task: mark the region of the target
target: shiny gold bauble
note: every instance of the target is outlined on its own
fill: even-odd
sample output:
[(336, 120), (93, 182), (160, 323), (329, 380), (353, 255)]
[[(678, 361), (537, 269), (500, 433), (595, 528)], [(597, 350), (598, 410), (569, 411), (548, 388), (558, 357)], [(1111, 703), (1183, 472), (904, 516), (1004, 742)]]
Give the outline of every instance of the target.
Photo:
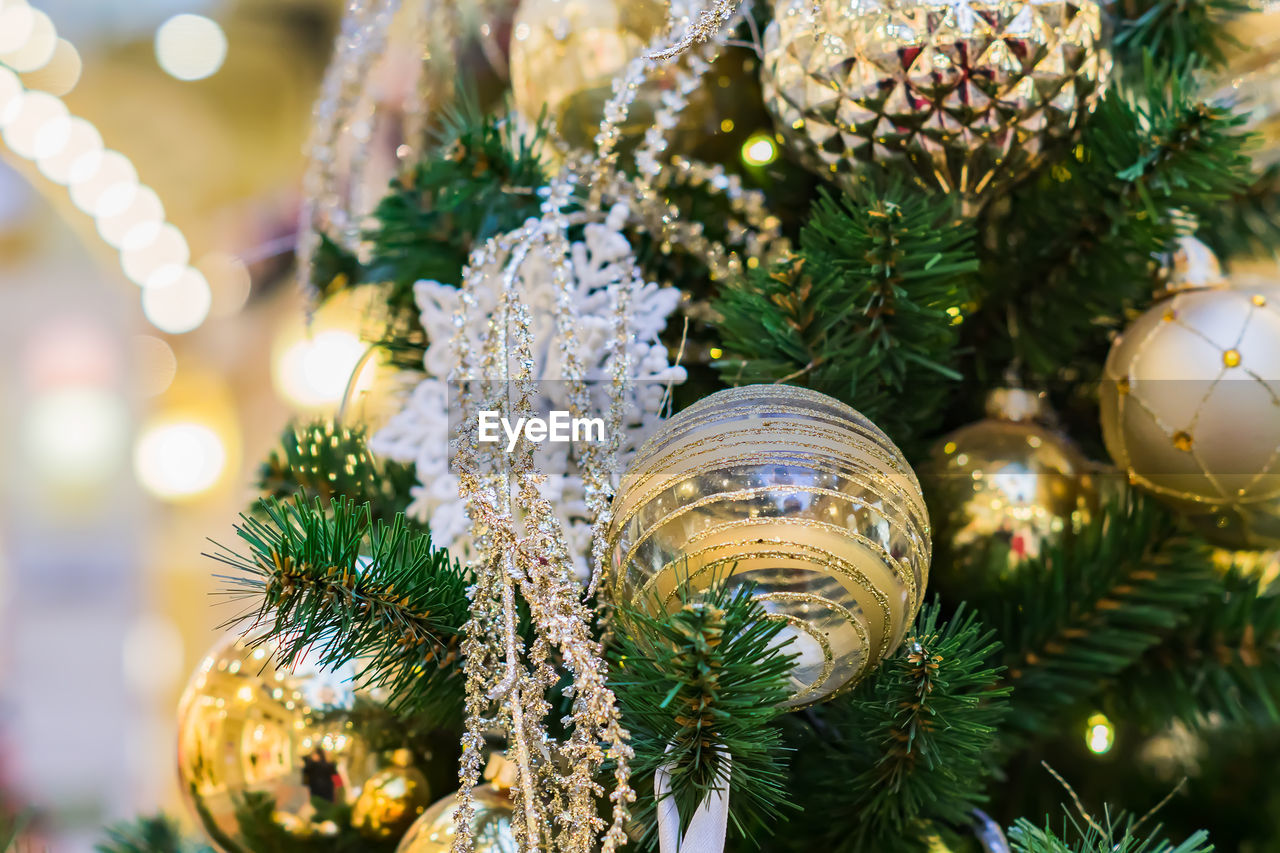
[[(613, 94), (613, 82), (632, 59), (638, 56), (667, 25), (667, 3), (662, 0), (521, 0), (513, 24), (510, 59), (513, 100), (517, 111), (529, 122), (537, 121), (544, 112), (554, 120), (562, 136), (574, 147), (591, 146), (603, 117), (603, 107)], [(666, 71), (644, 85), (621, 131), (626, 136), (640, 136), (651, 123), (663, 90), (671, 85), (672, 74)]]
[(1106, 363), (1100, 395), (1102, 433), (1110, 456), (1131, 482), (1171, 505), (1195, 524), (1213, 542), (1226, 548), (1280, 548), (1280, 286), (1185, 290), (1158, 301), (1115, 340)]
[[(473, 840), (472, 853), (520, 853), (512, 830), (512, 802), (506, 787), (491, 783), (473, 788), (474, 812), (471, 822)], [(460, 803), (455, 793), (437, 802), (415, 822), (398, 847), (396, 853), (452, 853), (455, 831), (455, 816)]]
[[(381, 707), (372, 698), (353, 689), (354, 666), (324, 672), (304, 661), (290, 671), (274, 666), (274, 645), (230, 635), (218, 643), (195, 671), (180, 702), (178, 721), (178, 767), (182, 794), (211, 839), (225, 851), (253, 850), (252, 839), (280, 831), (299, 839), (317, 835), (348, 836), (357, 846), (364, 839), (385, 839), (390, 815), (400, 807), (412, 813), (401, 828), (405, 830), (427, 799), (424, 781), (406, 751), (397, 751), (390, 765), (372, 745), (385, 735), (390, 714), (373, 714), (367, 709)], [(383, 801), (366, 800), (361, 826), (356, 825), (351, 808), (359, 811), (367, 790), (380, 792)], [(405, 781), (412, 777), (414, 785), (401, 788), (395, 778)], [(387, 801), (402, 796), (399, 806)]]
[(940, 564), (947, 568), (937, 581), (954, 592), (977, 591), (1016, 573), (1027, 560), (1038, 557), (1046, 546), (1088, 523), (1098, 511), (1098, 489), (1089, 464), (1065, 436), (1046, 425), (1049, 415), (1042, 394), (1008, 387), (991, 392), (986, 402), (987, 418), (947, 434), (933, 447), (928, 465), (921, 470), (935, 525), (935, 542)]
[(617, 492), (608, 538), (615, 601), (669, 612), (714, 583), (756, 584), (756, 596), (770, 617), (787, 623), (783, 630), (799, 660), (792, 673), (793, 694), (788, 708), (818, 701), (860, 678), (898, 646), (918, 610), (927, 580), (931, 548), (928, 517), (915, 475), (894, 443), (866, 418), (834, 398), (806, 389), (783, 385), (755, 385), (721, 391), (703, 399), (673, 417), (637, 452)]
[(409, 828), (431, 803), (429, 786), (423, 773), (412, 765), (412, 755), (408, 749), (397, 749), (392, 758), (392, 766), (376, 774), (367, 781), (356, 800), (352, 815), (352, 824), (366, 837), (382, 839), (402, 838)]
[(1098, 95), (1110, 62), (1104, 34), (1101, 3), (1087, 0), (778, 0), (764, 39), (763, 81), (766, 103), (798, 154), (815, 170), (854, 184), (861, 161), (902, 166), (921, 182), (973, 200), (1028, 174), (1040, 161), (1046, 148), (1069, 138)]

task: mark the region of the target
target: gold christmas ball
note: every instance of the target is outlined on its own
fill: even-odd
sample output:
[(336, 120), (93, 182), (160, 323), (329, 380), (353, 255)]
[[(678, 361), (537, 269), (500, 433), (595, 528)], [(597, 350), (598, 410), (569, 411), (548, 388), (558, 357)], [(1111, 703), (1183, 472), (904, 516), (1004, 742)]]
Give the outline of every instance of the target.
[(424, 774), (412, 765), (413, 757), (409, 750), (402, 748), (393, 753), (391, 766), (370, 778), (363, 787), (352, 811), (352, 824), (367, 837), (381, 839), (400, 839), (431, 802), (429, 787)]
[[(491, 783), (473, 788), (474, 810), (471, 825), (473, 840), (472, 853), (520, 853), (512, 829), (512, 803), (509, 793), (509, 784)], [(460, 804), (456, 794), (451, 794), (437, 802), (415, 822), (398, 847), (396, 853), (452, 853), (456, 813)]]
[(195, 671), (180, 701), (178, 721), (178, 766), (181, 790), (190, 808), (216, 845), (227, 852), (255, 850), (261, 840), (283, 833), (294, 837), (327, 836), (347, 837), (357, 847), (367, 839), (396, 837), (384, 833), (397, 809), (412, 813), (403, 821), (402, 832), (428, 801), (424, 783), (408, 750), (398, 751), (389, 763), (376, 748), (395, 719), (371, 695), (353, 690), (354, 666), (324, 672), (305, 661), (289, 671), (273, 664), (274, 644), (230, 635), (218, 643)]
[[(531, 124), (546, 112), (570, 144), (579, 148), (591, 146), (603, 117), (603, 107), (613, 94), (613, 81), (667, 26), (667, 3), (662, 0), (521, 0), (514, 19), (510, 53), (510, 72), (515, 109)], [(620, 132), (638, 138), (651, 123), (662, 93), (674, 83), (669, 70), (646, 82)]]
[(686, 598), (718, 582), (756, 585), (756, 596), (770, 617), (787, 623), (783, 632), (799, 659), (791, 675), (795, 691), (788, 708), (819, 701), (859, 679), (899, 645), (921, 602), (928, 576), (931, 547), (928, 516), (915, 475), (892, 440), (863, 416), (830, 396), (787, 385), (754, 385), (719, 391), (675, 415), (637, 452), (617, 492), (608, 540), (615, 600), (648, 608), (678, 609)]
[(1108, 356), (1100, 389), (1101, 427), (1109, 454), (1130, 481), (1182, 512), (1213, 542), (1227, 548), (1263, 549), (1280, 547), (1280, 287), (1272, 285), (1182, 291), (1157, 302), (1116, 339)]
[(1046, 425), (1049, 415), (1043, 395), (1020, 389), (996, 389), (987, 398), (987, 418), (947, 434), (933, 447), (928, 464), (921, 472), (936, 528), (934, 539), (941, 563), (947, 566), (947, 576), (938, 580), (961, 594), (1013, 575), (1027, 560), (1038, 557), (1046, 546), (1090, 522), (1099, 509), (1097, 486), (1090, 465), (1065, 436)]
[(922, 183), (975, 200), (1030, 173), (1051, 145), (1068, 139), (1101, 90), (1110, 63), (1100, 3), (1093, 0), (983, 0), (961, 3), (937, 0), (779, 0), (765, 35), (763, 77), (766, 103), (798, 154), (815, 170), (855, 184), (859, 161), (902, 165)]

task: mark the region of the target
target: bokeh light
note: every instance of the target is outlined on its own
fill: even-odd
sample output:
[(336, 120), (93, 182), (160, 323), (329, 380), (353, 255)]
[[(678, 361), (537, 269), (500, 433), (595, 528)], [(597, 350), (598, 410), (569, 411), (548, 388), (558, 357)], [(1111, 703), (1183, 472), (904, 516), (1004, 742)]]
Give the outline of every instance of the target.
[(117, 393), (101, 388), (79, 386), (54, 389), (35, 397), (25, 411), (23, 421), (23, 452), (42, 476), (53, 482), (79, 486), (89, 486), (102, 482), (116, 472), (123, 457), (128, 431), (128, 412), (124, 401)]
[(76, 48), (66, 39), (58, 38), (51, 59), (41, 68), (23, 75), (25, 84), (28, 89), (44, 91), (59, 96), (65, 95), (74, 89), (78, 83), (83, 69), (83, 62)]
[[(7, 120), (4, 124), (3, 140), (15, 154), (26, 159), (34, 159), (39, 152), (40, 135), (48, 123), (68, 117), (67, 109), (60, 99), (43, 92), (25, 92), (16, 103), (16, 111), (12, 101), (5, 111)], [(15, 110), (10, 117), (9, 110)]]
[(176, 275), (165, 275), (166, 268), (184, 267), (190, 259), (189, 247), (181, 231), (169, 222), (151, 228), (135, 227), (126, 235), (121, 248), (121, 263), (127, 277), (136, 284), (147, 288), (168, 285)]
[(155, 54), (160, 67), (167, 73), (180, 80), (192, 81), (206, 78), (214, 74), (221, 68), (226, 57), (228, 45), (226, 37), (221, 28), (215, 21), (203, 16), (191, 14), (180, 14), (169, 19), (157, 29), (155, 41)]
[(160, 421), (146, 426), (140, 434), (134, 450), (134, 471), (139, 483), (152, 495), (165, 500), (185, 500), (207, 492), (217, 484), (226, 467), (227, 453), (223, 440), (211, 426), (197, 421)]
[[(166, 268), (156, 275), (167, 280), (152, 284), (145, 288), (142, 295), (143, 310), (147, 319), (160, 330), (172, 334), (181, 334), (192, 331), (201, 325), (208, 316), (212, 301), (212, 295), (207, 281), (199, 271), (190, 267), (182, 266)], [(171, 278), (169, 272), (174, 271)]]
[[(40, 10), (7, 3), (0, 16), (10, 12), (24, 19), (17, 22), (17, 28), (22, 36), (18, 48), (5, 51), (0, 50), (0, 61), (19, 72), (31, 72), (43, 68), (53, 58), (57, 45), (57, 33), (51, 19)], [(0, 37), (6, 44), (17, 39), (11, 37)], [(0, 31), (4, 30), (5, 22), (0, 20)]]
[(1091, 715), (1088, 720), (1085, 737), (1087, 748), (1096, 755), (1108, 753), (1114, 744), (1115, 736), (1115, 729), (1110, 720), (1103, 714), (1099, 712)]
[(171, 346), (163, 339), (150, 335), (137, 335), (132, 340), (131, 352), (133, 373), (138, 391), (145, 396), (154, 396), (164, 393), (171, 385), (177, 372), (177, 358)]
[(763, 167), (772, 163), (778, 158), (778, 147), (773, 137), (765, 133), (758, 133), (746, 139), (741, 150), (741, 155), (745, 164), (752, 167)]
[(91, 175), (85, 175), (78, 169), (72, 169), (73, 181), (70, 186), (70, 194), (73, 204), (83, 212), (94, 217), (100, 215), (111, 216), (127, 209), (138, 189), (138, 176), (135, 168), (128, 158), (118, 152), (107, 150), (96, 160), (97, 166)]
[(351, 375), (366, 352), (367, 347), (354, 332), (340, 329), (329, 329), (293, 343), (284, 348), (275, 362), (273, 372), (276, 386), (283, 396), (296, 405), (311, 408), (331, 406), (341, 401)]

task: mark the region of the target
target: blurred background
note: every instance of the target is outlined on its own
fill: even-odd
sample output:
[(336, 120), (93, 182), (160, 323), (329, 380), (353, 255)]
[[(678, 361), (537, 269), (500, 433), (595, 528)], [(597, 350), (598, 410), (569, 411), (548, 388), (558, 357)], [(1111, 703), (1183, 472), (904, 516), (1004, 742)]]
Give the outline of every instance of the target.
[(188, 820), (178, 800), (174, 767), (174, 710), (183, 684), (236, 606), (213, 605), (214, 563), (200, 556), (208, 537), (230, 542), (235, 515), (250, 501), (253, 470), (293, 411), (332, 407), (361, 352), (354, 315), (320, 317), (316, 334), (304, 337), (304, 307), (289, 270), (302, 161), (313, 99), (333, 41), (341, 0), (0, 0), (0, 351), (0, 804), (36, 810), (38, 839), (54, 851), (89, 850), (106, 822), (162, 809)]

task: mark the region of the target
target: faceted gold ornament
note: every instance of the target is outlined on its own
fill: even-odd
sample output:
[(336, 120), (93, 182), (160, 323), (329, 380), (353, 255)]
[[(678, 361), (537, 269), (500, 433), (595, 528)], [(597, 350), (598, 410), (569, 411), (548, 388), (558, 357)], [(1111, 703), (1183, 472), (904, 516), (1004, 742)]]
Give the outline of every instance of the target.
[[(567, 141), (575, 147), (589, 147), (599, 128), (605, 103), (613, 95), (613, 82), (630, 60), (638, 56), (667, 25), (667, 3), (662, 0), (521, 0), (513, 24), (510, 59), (513, 98), (516, 109), (529, 123), (538, 120), (544, 109)], [(621, 133), (638, 137), (649, 126), (664, 88), (670, 86), (670, 75), (661, 75), (644, 86)]]
[[(515, 770), (504, 757), (496, 754), (491, 757), (485, 776), (491, 781), (474, 789), (474, 812), (471, 822), (473, 845), (470, 849), (475, 853), (520, 853), (511, 827), (513, 807), (510, 792)], [(456, 814), (460, 804), (456, 794), (451, 794), (436, 802), (415, 822), (398, 847), (395, 853), (450, 853), (453, 849)]]
[(283, 832), (297, 839), (328, 835), (359, 848), (377, 849), (369, 842), (398, 840), (393, 825), (403, 832), (429, 799), (424, 781), (411, 752), (399, 748), (385, 758), (379, 751), (394, 719), (375, 699), (352, 688), (353, 666), (325, 672), (304, 662), (290, 671), (274, 666), (274, 645), (230, 635), (218, 643), (194, 673), (180, 702), (178, 721), (178, 765), (182, 794), (213, 843), (228, 853), (253, 849), (252, 840)]
[(1089, 464), (1065, 436), (1047, 425), (1049, 414), (1042, 394), (1011, 388), (994, 390), (987, 398), (987, 418), (949, 433), (934, 446), (928, 464), (921, 472), (936, 527), (935, 538), (939, 564), (947, 569), (936, 581), (953, 590), (980, 589), (1015, 574), (1028, 560), (1038, 557), (1046, 547), (1090, 522), (1098, 510), (1098, 489)]
[(786, 704), (792, 708), (821, 700), (865, 675), (898, 646), (919, 608), (927, 581), (931, 548), (928, 517), (916, 477), (898, 448), (871, 422), (840, 401), (807, 389), (782, 385), (755, 385), (720, 391), (673, 416), (638, 452), (617, 491), (608, 539), (615, 601), (670, 611), (714, 583), (755, 583), (757, 599), (771, 618), (788, 623), (782, 632), (800, 658), (792, 672), (794, 694)]
[(1214, 543), (1229, 548), (1280, 548), (1280, 312), (1275, 308), (1280, 286), (1237, 286), (1182, 291), (1163, 299), (1136, 320), (1112, 345), (1100, 389), (1101, 423), (1108, 452), (1132, 482), (1182, 512)]
[(1089, 0), (779, 0), (764, 39), (763, 83), (766, 101), (782, 132), (812, 169), (855, 184), (860, 161), (902, 165), (921, 182), (975, 201), (1028, 174), (1041, 160), (1047, 148), (1071, 137), (1080, 119), (1096, 100), (1110, 64), (1100, 3)]

